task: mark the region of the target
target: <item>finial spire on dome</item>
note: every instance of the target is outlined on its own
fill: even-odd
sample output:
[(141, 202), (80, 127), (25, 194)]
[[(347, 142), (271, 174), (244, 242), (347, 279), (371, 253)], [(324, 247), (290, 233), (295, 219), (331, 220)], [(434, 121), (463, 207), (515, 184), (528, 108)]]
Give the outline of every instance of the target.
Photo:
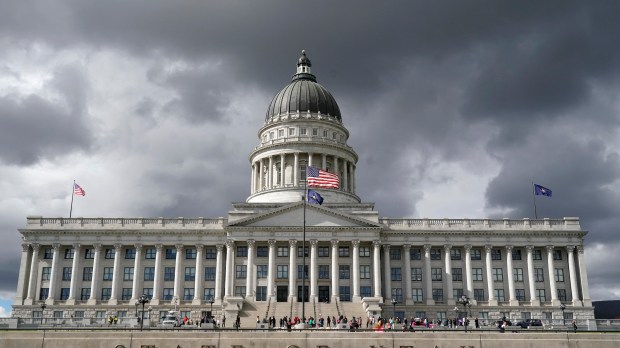
[(302, 56), (298, 59), (297, 66), (297, 71), (293, 78), (294, 79), (308, 79), (313, 81), (317, 81), (315, 77), (311, 72), (311, 63), (310, 59), (306, 55), (306, 50), (301, 50)]

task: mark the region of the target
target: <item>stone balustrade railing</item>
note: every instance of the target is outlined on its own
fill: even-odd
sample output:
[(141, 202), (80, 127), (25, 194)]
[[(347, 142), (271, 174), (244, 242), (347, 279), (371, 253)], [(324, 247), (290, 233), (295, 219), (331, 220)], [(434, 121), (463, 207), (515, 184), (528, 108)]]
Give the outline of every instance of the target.
[(579, 218), (573, 217), (566, 217), (562, 219), (531, 219), (527, 218), (521, 219), (467, 219), (431, 219), (427, 218), (417, 219), (406, 219), (380, 218), (379, 223), (388, 226), (391, 230), (432, 229), (443, 229), (447, 228), (454, 229), (494, 229), (521, 230), (525, 229), (576, 230), (580, 230), (580, 225)]
[(222, 229), (227, 220), (223, 217), (215, 218), (185, 218), (181, 217), (177, 218), (165, 218), (161, 217), (157, 218), (52, 218), (36, 216), (29, 216), (27, 219), (27, 228), (35, 228), (39, 227), (48, 229), (57, 227), (70, 228), (98, 228), (102, 227), (113, 228), (127, 227), (128, 228), (137, 227), (160, 228), (203, 228)]

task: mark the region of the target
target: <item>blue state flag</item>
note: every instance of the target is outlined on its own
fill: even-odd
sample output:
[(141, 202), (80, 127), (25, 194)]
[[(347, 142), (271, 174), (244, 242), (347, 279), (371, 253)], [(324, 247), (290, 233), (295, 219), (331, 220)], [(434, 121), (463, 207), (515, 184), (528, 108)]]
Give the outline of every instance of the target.
[(313, 190), (308, 190), (308, 203), (322, 205), (323, 201), (323, 199), (321, 195), (317, 192)]
[(535, 195), (541, 195), (551, 197), (552, 195), (552, 190), (549, 189), (537, 184), (534, 184), (534, 191)]

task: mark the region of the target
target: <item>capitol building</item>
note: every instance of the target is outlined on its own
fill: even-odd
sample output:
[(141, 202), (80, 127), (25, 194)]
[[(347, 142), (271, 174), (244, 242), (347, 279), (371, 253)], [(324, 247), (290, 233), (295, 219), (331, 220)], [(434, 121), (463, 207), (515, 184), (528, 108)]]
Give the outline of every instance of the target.
[[(516, 321), (533, 317), (545, 320), (594, 319), (584, 255), (585, 231), (576, 216), (557, 219), (512, 219), (390, 218), (357, 195), (356, 182), (358, 155), (348, 143), (350, 134), (334, 96), (316, 80), (310, 60), (303, 51), (291, 82), (277, 92), (268, 107), (256, 146), (249, 150), (249, 195), (245, 201), (233, 203), (225, 218), (135, 218), (131, 217), (69, 218), (30, 216), (19, 232), (22, 236), (22, 251), (13, 316), (21, 318), (78, 318), (133, 317), (143, 309), (136, 304), (143, 294), (149, 299), (147, 316), (154, 322), (173, 309), (195, 320), (205, 315), (232, 319), (239, 315), (243, 327), (254, 327), (257, 317), (363, 317), (374, 316), (440, 319), (468, 316), (491, 322), (504, 316)], [(323, 205), (304, 203), (308, 166), (338, 175), (339, 188), (313, 188), (324, 198)]]

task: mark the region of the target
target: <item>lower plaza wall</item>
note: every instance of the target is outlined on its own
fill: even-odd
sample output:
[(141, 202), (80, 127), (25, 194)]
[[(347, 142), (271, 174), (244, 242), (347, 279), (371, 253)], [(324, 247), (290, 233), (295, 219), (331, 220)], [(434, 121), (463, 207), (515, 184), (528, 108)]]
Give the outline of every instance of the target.
[(150, 332), (106, 330), (102, 331), (79, 330), (75, 331), (0, 331), (0, 348), (72, 348), (76, 347), (111, 348), (354, 348), (362, 347), (375, 348), (445, 348), (449, 347), (478, 348), (512, 348), (531, 347), (560, 348), (595, 347), (599, 348), (620, 347), (620, 333), (605, 333), (579, 332), (575, 333), (557, 332), (534, 333), (526, 332), (513, 333), (485, 332), (471, 332), (467, 333), (451, 332), (373, 332), (319, 331), (297, 332), (229, 331), (205, 332), (173, 330)]

